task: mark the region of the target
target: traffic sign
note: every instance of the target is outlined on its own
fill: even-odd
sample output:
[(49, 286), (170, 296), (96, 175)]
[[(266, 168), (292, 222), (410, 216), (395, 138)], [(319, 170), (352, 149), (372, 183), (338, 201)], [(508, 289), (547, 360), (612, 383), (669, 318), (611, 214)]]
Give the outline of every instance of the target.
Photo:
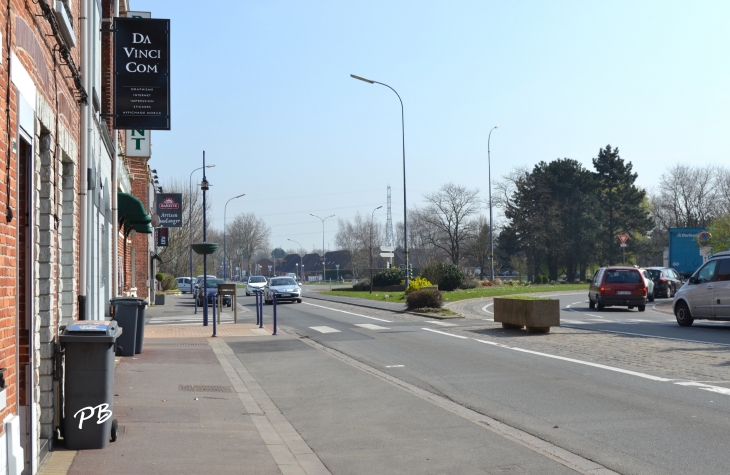
[(395, 248), (394, 246), (381, 246), (380, 249), (381, 251), (386, 252), (394, 252)]
[(621, 235), (618, 235), (619, 239), (623, 245), (624, 244), (625, 244), (629, 238), (629, 235), (627, 234), (620, 234)]
[(624, 248), (628, 246), (627, 245), (626, 243), (622, 243), (621, 242), (620, 247)]
[(380, 256), (386, 258), (390, 258), (394, 257), (394, 253), (392, 252), (382, 252), (381, 251)]

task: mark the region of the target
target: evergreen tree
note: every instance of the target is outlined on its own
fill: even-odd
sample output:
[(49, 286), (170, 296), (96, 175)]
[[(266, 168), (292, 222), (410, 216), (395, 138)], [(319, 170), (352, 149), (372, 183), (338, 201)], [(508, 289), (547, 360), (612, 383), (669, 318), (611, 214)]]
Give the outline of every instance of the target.
[(652, 229), (653, 223), (644, 202), (646, 193), (634, 184), (638, 175), (632, 172), (632, 164), (620, 158), (618, 149), (607, 145), (605, 149), (600, 149), (598, 156), (592, 160), (595, 171), (596, 195), (598, 203), (596, 210), (596, 216), (598, 224), (598, 235), (596, 241), (599, 263), (604, 265), (617, 263), (621, 261), (621, 249), (618, 235), (622, 233), (645, 235)]

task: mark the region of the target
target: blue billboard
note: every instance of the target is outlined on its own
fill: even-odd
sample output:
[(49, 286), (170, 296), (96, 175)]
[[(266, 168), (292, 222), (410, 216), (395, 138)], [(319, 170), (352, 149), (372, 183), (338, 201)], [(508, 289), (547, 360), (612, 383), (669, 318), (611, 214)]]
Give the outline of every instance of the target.
[(669, 267), (671, 267), (684, 276), (690, 276), (693, 272), (703, 264), (703, 258), (700, 254), (700, 246), (698, 242), (698, 235), (702, 232), (707, 230), (704, 228), (669, 228)]

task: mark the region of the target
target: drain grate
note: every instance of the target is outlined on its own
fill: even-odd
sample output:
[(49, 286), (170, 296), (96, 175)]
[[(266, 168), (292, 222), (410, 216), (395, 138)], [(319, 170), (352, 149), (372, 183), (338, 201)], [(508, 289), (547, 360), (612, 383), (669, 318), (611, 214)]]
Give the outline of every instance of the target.
[(180, 346), (198, 346), (205, 347), (210, 346), (206, 343), (179, 343)]
[(214, 386), (192, 385), (179, 385), (179, 391), (196, 392), (205, 392), (228, 393), (232, 393), (232, 387), (228, 386)]

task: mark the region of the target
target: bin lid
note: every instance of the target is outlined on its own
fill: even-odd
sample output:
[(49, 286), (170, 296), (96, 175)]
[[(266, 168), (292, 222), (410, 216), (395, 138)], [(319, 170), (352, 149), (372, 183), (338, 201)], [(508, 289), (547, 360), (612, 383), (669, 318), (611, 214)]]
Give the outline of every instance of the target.
[(82, 321), (76, 320), (66, 328), (64, 332), (59, 338), (61, 342), (114, 342), (122, 332), (122, 328), (118, 326), (118, 321), (106, 320), (99, 321), (87, 320)]
[(137, 297), (115, 297), (110, 300), (111, 304), (115, 305), (119, 304), (126, 305), (149, 306), (149, 302), (143, 298)]

